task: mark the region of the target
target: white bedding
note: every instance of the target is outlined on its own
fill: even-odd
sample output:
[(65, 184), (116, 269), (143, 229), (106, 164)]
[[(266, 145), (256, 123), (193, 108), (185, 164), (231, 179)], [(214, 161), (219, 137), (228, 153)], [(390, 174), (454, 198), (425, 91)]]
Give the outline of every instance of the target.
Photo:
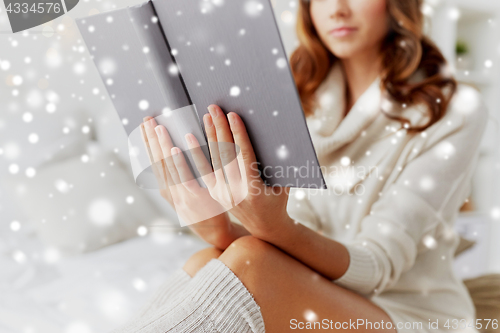
[(57, 259), (57, 253), (46, 250), (35, 238), (20, 234), (6, 242), (0, 242), (0, 333), (6, 333), (105, 333), (126, 322), (154, 292), (173, 270), (182, 266), (189, 256), (208, 245), (191, 234), (174, 234), (170, 233), (136, 238), (76, 257)]

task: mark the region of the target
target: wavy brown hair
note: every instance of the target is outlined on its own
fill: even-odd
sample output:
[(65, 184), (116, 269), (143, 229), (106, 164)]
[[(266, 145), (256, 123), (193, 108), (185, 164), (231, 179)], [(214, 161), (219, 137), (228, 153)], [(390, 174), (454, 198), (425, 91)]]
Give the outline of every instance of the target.
[[(383, 60), (383, 68), (381, 84), (383, 93), (391, 98), (394, 102), (409, 105), (421, 104), (426, 105), (430, 116), (429, 123), (419, 127), (411, 127), (409, 120), (397, 115), (382, 111), (389, 118), (400, 121), (409, 132), (421, 132), (442, 118), (446, 111), (450, 100), (456, 89), (457, 83), (451, 75), (445, 75), (443, 70), (447, 63), (444, 57), (436, 45), (427, 37), (423, 33), (424, 18), (420, 8), (423, 0), (387, 0), (387, 10), (390, 17), (390, 30), (382, 44)], [(292, 54), (290, 60), (291, 68), (298, 90), (306, 117), (313, 114), (318, 102), (315, 93), (317, 89), (326, 77), (331, 67), (338, 59), (328, 50), (320, 39), (313, 24), (309, 11), (310, 0), (301, 0), (298, 11), (296, 32), (299, 40), (299, 45)]]

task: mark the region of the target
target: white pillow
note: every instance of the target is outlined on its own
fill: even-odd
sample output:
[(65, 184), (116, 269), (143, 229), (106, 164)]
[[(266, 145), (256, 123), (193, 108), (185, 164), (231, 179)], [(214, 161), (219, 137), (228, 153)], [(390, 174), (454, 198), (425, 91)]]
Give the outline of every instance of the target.
[[(90, 111), (93, 115), (94, 122), (93, 123), (93, 128), (95, 132), (95, 136), (102, 147), (117, 152), (116, 156), (121, 159), (131, 177), (133, 173), (131, 167), (129, 152), (128, 141), (127, 136), (119, 117), (114, 108), (110, 107), (104, 107)], [(166, 201), (161, 195), (158, 189), (143, 189), (143, 191), (148, 198), (152, 201), (165, 217), (177, 221), (178, 219), (176, 212)], [(187, 227), (186, 232), (190, 231)]]
[[(7, 179), (12, 192), (27, 216), (35, 225), (38, 235), (46, 245), (56, 248), (64, 254), (75, 254), (90, 251), (136, 236), (138, 232), (147, 232), (147, 227), (152, 224), (165, 223), (156, 207), (149, 200), (135, 183), (131, 175), (126, 170), (114, 153), (101, 149), (94, 145), (90, 147), (88, 154), (76, 157), (40, 168), (32, 179), (21, 175), (15, 175)], [(171, 222), (170, 229), (175, 230), (175, 224)]]
[(93, 125), (88, 112), (72, 108), (60, 109), (56, 107), (59, 96), (53, 92), (46, 93), (47, 99), (43, 99), (44, 95), (36, 91), (26, 97), (33, 99), (39, 94), (40, 104), (47, 103), (47, 107), (53, 108), (53, 113), (49, 113), (44, 110), (25, 109), (19, 104), (12, 103), (8, 105), (2, 105), (6, 112), (0, 112), (0, 176), (9, 174), (12, 165), (16, 165), (19, 173), (24, 173), (29, 168), (37, 169), (44, 164), (53, 162), (82, 154), (85, 150), (86, 145), (94, 134)]

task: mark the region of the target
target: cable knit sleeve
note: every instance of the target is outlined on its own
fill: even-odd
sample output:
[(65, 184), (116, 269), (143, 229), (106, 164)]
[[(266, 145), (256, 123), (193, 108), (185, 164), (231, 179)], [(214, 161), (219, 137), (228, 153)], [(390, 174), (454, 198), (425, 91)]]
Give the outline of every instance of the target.
[[(370, 214), (364, 217), (361, 222), (360, 231), (352, 242), (345, 244), (350, 255), (350, 263), (344, 275), (332, 282), (362, 294), (379, 294), (394, 285), (403, 273), (413, 268), (418, 252), (428, 250), (425, 245), (429, 246), (434, 241), (440, 241), (429, 237), (443, 220), (443, 216), (452, 216), (453, 212), (457, 212), (469, 193), (457, 193), (458, 186), (469, 181), (478, 159), (479, 146), (488, 120), (488, 113), (475, 90), (467, 87), (461, 87), (450, 106), (448, 115), (428, 129), (422, 149), (414, 158), (409, 160), (392, 183), (386, 185), (381, 197), (372, 204)], [(458, 126), (450, 126), (449, 121), (462, 123)]]

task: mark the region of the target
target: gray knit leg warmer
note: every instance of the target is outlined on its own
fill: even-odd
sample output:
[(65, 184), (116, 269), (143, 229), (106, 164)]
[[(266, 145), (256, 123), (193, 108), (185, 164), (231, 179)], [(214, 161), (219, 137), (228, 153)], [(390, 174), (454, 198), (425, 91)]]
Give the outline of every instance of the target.
[(169, 299), (175, 297), (179, 293), (184, 290), (184, 288), (191, 279), (191, 277), (183, 268), (178, 268), (167, 278), (157, 290), (154, 295), (145, 306), (143, 306), (137, 315), (137, 317), (143, 317), (149, 313), (153, 312), (168, 302)]
[(265, 333), (264, 321), (259, 307), (248, 290), (233, 272), (221, 261), (217, 259), (212, 259), (188, 282), (183, 290), (174, 297), (167, 300), (167, 303), (156, 310), (130, 323), (124, 327), (113, 332), (115, 333), (255, 333)]

